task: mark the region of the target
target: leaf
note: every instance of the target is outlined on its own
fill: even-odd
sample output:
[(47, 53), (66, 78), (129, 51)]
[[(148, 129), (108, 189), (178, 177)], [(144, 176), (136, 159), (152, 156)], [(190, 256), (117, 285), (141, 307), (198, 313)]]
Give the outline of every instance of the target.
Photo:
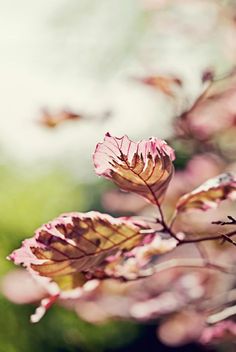
[(39, 121), (40, 124), (46, 127), (50, 128), (54, 128), (56, 127), (65, 121), (72, 120), (79, 120), (83, 118), (85, 118), (80, 114), (78, 114), (68, 110), (62, 110), (55, 113), (51, 113), (48, 109), (43, 109), (41, 117)]
[[(129, 251), (138, 246), (148, 242), (148, 237), (141, 233), (141, 229), (147, 229), (144, 223), (136, 222), (122, 218), (115, 219), (110, 216), (96, 212), (83, 213), (70, 213), (62, 215), (56, 219), (44, 225), (36, 231), (34, 237), (24, 241), (22, 247), (14, 251), (9, 258), (17, 264), (21, 264), (27, 268), (33, 275), (39, 276), (45, 279), (45, 283), (51, 282), (59, 286), (59, 290), (66, 291), (71, 290), (83, 286), (85, 282), (93, 278), (102, 277), (105, 275), (104, 269), (106, 264), (112, 257)], [(54, 285), (54, 291), (50, 294), (58, 294)]]
[(178, 201), (176, 207), (178, 212), (183, 212), (189, 209), (199, 209), (205, 211), (212, 208), (216, 208), (220, 202), (224, 200), (229, 199), (236, 200), (236, 179), (234, 175), (229, 173), (225, 173), (211, 179), (204, 183), (193, 191), (182, 196)]
[(140, 80), (139, 78), (140, 82), (162, 92), (166, 95), (170, 97), (175, 97), (175, 90), (176, 86), (182, 86), (182, 81), (179, 79), (175, 77), (161, 76), (149, 76), (141, 79)]
[(174, 152), (172, 148), (168, 146), (166, 142), (153, 137), (148, 140), (143, 140), (136, 143), (132, 141), (126, 136), (119, 138), (110, 136), (107, 132), (103, 142), (98, 144), (93, 157), (95, 168), (97, 174), (111, 180), (118, 185), (121, 189), (139, 194), (154, 204), (160, 203), (163, 199), (164, 194), (173, 175), (174, 169), (172, 162), (175, 158)]

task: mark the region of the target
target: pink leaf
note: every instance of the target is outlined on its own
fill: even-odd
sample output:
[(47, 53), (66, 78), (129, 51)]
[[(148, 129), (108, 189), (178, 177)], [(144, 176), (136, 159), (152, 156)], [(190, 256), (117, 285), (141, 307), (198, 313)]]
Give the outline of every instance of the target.
[(24, 241), (22, 247), (14, 251), (9, 258), (17, 264), (21, 264), (27, 268), (34, 276), (48, 287), (50, 287), (49, 294), (56, 295), (61, 291), (70, 292), (70, 291), (83, 286), (85, 282), (93, 278), (102, 278), (107, 275), (105, 273), (105, 268), (111, 258), (126, 252), (130, 251), (137, 246), (142, 245), (147, 242), (147, 239), (151, 240), (152, 236), (144, 235), (141, 230), (149, 228), (143, 223), (122, 218), (115, 219), (110, 216), (96, 212), (91, 212), (87, 213), (71, 213), (62, 215), (56, 219), (44, 225), (36, 231), (34, 237)]
[(182, 82), (180, 79), (173, 76), (147, 76), (147, 77), (139, 79), (138, 80), (142, 83), (149, 86), (158, 91), (162, 92), (166, 95), (170, 97), (175, 97), (176, 93), (176, 87), (178, 87), (182, 86)]
[(178, 212), (183, 212), (189, 209), (199, 209), (205, 211), (212, 208), (216, 208), (220, 202), (224, 200), (229, 199), (236, 200), (236, 179), (234, 175), (229, 173), (225, 173), (211, 179), (204, 183), (193, 191), (182, 196), (178, 201), (176, 207)]
[(110, 134), (106, 134), (104, 141), (97, 145), (94, 155), (94, 161), (95, 169), (97, 174), (111, 180), (118, 185), (121, 189), (139, 194), (154, 204), (160, 203), (162, 200), (173, 174), (174, 168), (172, 162), (175, 158), (173, 149), (167, 145), (165, 141), (153, 137), (148, 140), (143, 140), (136, 143), (132, 141), (126, 136), (119, 138), (110, 136)]
[[(109, 277), (106, 267), (110, 265), (111, 261), (130, 251), (137, 246), (141, 246), (151, 241), (154, 235), (149, 233), (148, 227), (144, 222), (121, 218), (113, 218), (108, 215), (95, 212), (87, 213), (70, 213), (62, 215), (56, 219), (44, 225), (36, 231), (34, 237), (24, 241), (22, 247), (14, 251), (8, 258), (12, 260), (17, 264), (22, 264), (33, 276), (49, 293), (48, 297), (43, 298), (40, 305), (36, 310), (35, 314), (31, 318), (32, 323), (38, 322), (54, 302), (59, 298), (65, 299), (81, 297), (83, 293), (92, 289), (98, 284), (99, 280), (92, 280), (95, 278), (100, 279)], [(145, 230), (146, 236), (141, 230)]]

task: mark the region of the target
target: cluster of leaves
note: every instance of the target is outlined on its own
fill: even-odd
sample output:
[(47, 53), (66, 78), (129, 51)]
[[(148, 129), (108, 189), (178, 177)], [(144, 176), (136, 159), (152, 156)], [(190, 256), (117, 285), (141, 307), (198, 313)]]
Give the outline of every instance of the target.
[[(233, 174), (235, 157), (235, 94), (236, 90), (235, 69), (219, 80), (211, 69), (202, 73), (202, 92), (192, 104), (184, 97), (185, 85), (183, 80), (176, 76), (155, 75), (142, 78), (138, 81), (164, 94), (178, 112), (181, 105), (183, 110), (175, 119), (173, 136), (169, 143), (177, 148), (177, 155), (185, 156), (189, 161), (186, 165), (177, 158), (175, 165), (186, 167), (174, 174), (174, 151), (163, 141), (156, 138), (135, 143), (126, 136), (119, 138), (106, 135), (103, 143), (99, 143), (94, 154), (95, 169), (98, 175), (114, 182), (120, 188), (106, 193), (103, 198), (108, 211), (136, 215), (116, 218), (97, 212), (63, 214), (36, 230), (33, 237), (24, 241), (21, 247), (8, 257), (17, 264), (22, 264), (27, 270), (10, 273), (4, 280), (3, 289), (6, 296), (15, 303), (34, 303), (41, 300), (41, 305), (31, 317), (32, 322), (38, 322), (49, 307), (56, 302), (74, 311), (85, 320), (95, 323), (112, 318), (131, 319), (137, 321), (159, 321), (158, 334), (162, 341), (173, 346), (195, 340), (205, 344), (235, 341), (236, 331), (234, 317), (236, 313), (235, 304), (235, 220), (231, 201), (236, 199), (236, 180)], [(94, 120), (92, 116), (66, 109), (56, 112), (44, 109), (38, 123), (48, 128), (56, 128), (68, 121)], [(61, 336), (60, 348), (68, 338), (76, 347), (87, 332), (79, 321), (80, 337), (71, 335), (71, 325), (76, 324), (69, 312), (62, 312), (65, 325), (53, 327), (52, 345), (55, 335)], [(50, 313), (36, 329), (43, 336), (43, 326), (47, 329)], [(161, 6), (169, 1), (155, 2), (143, 0), (149, 6)], [(221, 212), (221, 200), (225, 206), (228, 221)], [(104, 121), (111, 115), (107, 112), (101, 115), (99, 121)], [(17, 221), (26, 232), (28, 215), (24, 223)], [(9, 216), (1, 221), (9, 227)], [(232, 22), (236, 23), (232, 10)], [(200, 225), (203, 218), (206, 222)], [(96, 340), (96, 350), (99, 344)]]
[[(106, 134), (104, 141), (98, 144), (93, 157), (96, 173), (112, 181), (121, 189), (127, 192), (132, 192), (142, 197), (157, 210), (157, 217), (144, 219), (140, 217), (124, 217), (116, 218), (98, 212), (80, 213), (75, 212), (64, 214), (44, 225), (36, 231), (33, 237), (24, 241), (21, 248), (14, 251), (8, 258), (18, 264), (22, 264), (41, 288), (41, 304), (31, 318), (31, 322), (38, 322), (49, 307), (57, 301), (78, 309), (77, 301), (87, 300), (89, 295), (95, 302), (101, 294), (106, 301), (106, 295), (103, 284), (108, 279), (114, 279), (124, 282), (133, 281), (136, 285), (146, 278), (155, 279), (156, 285), (161, 285), (163, 278), (162, 274), (170, 269), (182, 267), (200, 269), (208, 269), (230, 275), (234, 273), (234, 268), (229, 265), (222, 265), (210, 259), (199, 249), (201, 258), (192, 258), (182, 259), (177, 256), (169, 260), (160, 260), (162, 254), (171, 253), (185, 245), (211, 241), (228, 241), (234, 249), (236, 231), (193, 237), (175, 230), (175, 223), (183, 213), (205, 211), (216, 208), (222, 200), (236, 200), (236, 179), (234, 175), (229, 173), (222, 174), (208, 181), (194, 190), (180, 197), (177, 202), (171, 220), (167, 221), (162, 206), (165, 194), (174, 172), (173, 162), (175, 158), (174, 150), (164, 141), (154, 138), (137, 142), (133, 142), (126, 136), (119, 138)], [(133, 302), (133, 292), (131, 287), (130, 298), (130, 313), (125, 315), (137, 320), (149, 320), (160, 314), (159, 303), (151, 297), (146, 300), (145, 304)], [(192, 301), (192, 293), (182, 291), (182, 296), (181, 300), (184, 307)], [(162, 314), (170, 313), (171, 309), (162, 305)], [(206, 322), (211, 314), (204, 310), (204, 318)], [(177, 295), (179, 301), (183, 287)], [(176, 288), (180, 285), (177, 277)], [(100, 316), (96, 309), (93, 314)], [(139, 285), (138, 291), (143, 291)], [(207, 341), (203, 336), (201, 341)], [(110, 316), (118, 314), (113, 312)]]

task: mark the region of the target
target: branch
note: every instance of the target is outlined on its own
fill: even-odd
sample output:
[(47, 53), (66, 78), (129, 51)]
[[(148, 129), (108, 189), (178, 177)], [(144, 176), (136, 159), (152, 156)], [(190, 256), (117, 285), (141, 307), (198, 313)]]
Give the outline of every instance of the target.
[(223, 235), (224, 240), (234, 245), (235, 246), (236, 246), (236, 242), (230, 238), (226, 233), (225, 235)]
[(221, 225), (221, 226), (226, 225), (236, 225), (236, 220), (235, 218), (231, 216), (227, 216), (227, 218), (231, 221), (216, 221), (212, 222), (212, 224)]
[[(196, 238), (188, 239), (184, 239), (178, 238), (178, 236), (173, 232), (172, 227), (176, 217), (174, 215), (171, 221), (169, 227), (165, 219), (164, 214), (158, 200), (154, 195), (155, 200), (161, 219), (156, 218), (156, 222), (162, 225), (163, 227), (162, 231), (167, 233), (173, 238), (177, 241), (177, 246), (189, 243), (196, 243), (215, 240), (222, 240), (223, 244), (225, 241), (229, 242), (235, 246), (236, 246), (236, 242), (230, 238), (235, 235), (236, 235), (236, 231), (233, 231), (226, 234), (221, 234), (214, 236), (208, 236)], [(221, 221), (213, 222), (213, 224), (227, 225), (225, 224), (236, 224), (236, 220), (232, 216), (228, 216), (228, 219), (231, 221), (222, 223)]]
[(164, 232), (166, 232), (179, 243), (180, 240), (179, 239), (176, 235), (172, 230), (170, 226), (168, 226), (163, 212), (160, 204), (155, 194), (156, 193), (153, 193), (151, 188), (148, 185), (148, 187), (152, 193), (153, 196), (160, 215), (161, 219), (158, 218), (156, 219), (157, 223), (161, 224), (163, 227)]
[(193, 243), (209, 241), (214, 240), (221, 240), (225, 241), (227, 237), (227, 240), (236, 235), (236, 231), (233, 231), (226, 234), (221, 234), (213, 236), (209, 236), (201, 237), (190, 239), (179, 240), (178, 243), (179, 241), (178, 245), (189, 243)]

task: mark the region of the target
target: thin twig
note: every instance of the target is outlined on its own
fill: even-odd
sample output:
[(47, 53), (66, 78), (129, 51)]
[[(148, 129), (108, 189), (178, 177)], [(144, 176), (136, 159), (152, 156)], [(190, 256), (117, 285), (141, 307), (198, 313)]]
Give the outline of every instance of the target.
[(223, 225), (236, 225), (236, 220), (235, 218), (231, 216), (227, 216), (227, 218), (231, 221), (215, 221), (211, 223), (213, 224), (225, 226)]
[(233, 231), (226, 234), (221, 234), (213, 236), (209, 236), (201, 237), (190, 239), (179, 240), (178, 246), (179, 245), (180, 245), (188, 243), (194, 243), (208, 241), (216, 240), (220, 240), (225, 239), (225, 237), (226, 235), (228, 239), (229, 238), (235, 235), (236, 235), (236, 231)]
[(224, 240), (234, 245), (235, 246), (236, 246), (236, 242), (229, 237), (228, 236), (226, 233), (225, 235), (223, 235)]

